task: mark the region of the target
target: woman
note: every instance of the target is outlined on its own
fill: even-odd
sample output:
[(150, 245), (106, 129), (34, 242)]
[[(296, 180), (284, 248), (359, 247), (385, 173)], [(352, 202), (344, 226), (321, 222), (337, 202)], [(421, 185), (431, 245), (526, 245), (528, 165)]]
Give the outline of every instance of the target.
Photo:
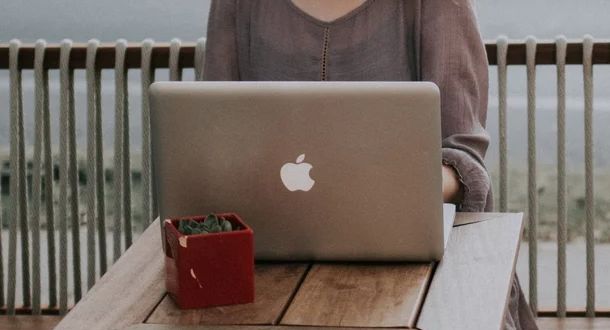
[[(212, 0), (209, 19), (205, 67), (202, 80), (287, 81), (291, 80), (312, 81), (336, 80), (341, 81), (431, 81), (437, 84), (441, 91), (443, 182), (444, 201), (457, 204), (459, 211), (474, 212), (491, 211), (493, 207), (490, 178), (484, 164), (484, 158), (490, 139), (485, 129), (488, 91), (488, 65), (471, 0), (268, 0)], [(537, 329), (532, 314), (516, 279), (511, 294), (505, 329)]]

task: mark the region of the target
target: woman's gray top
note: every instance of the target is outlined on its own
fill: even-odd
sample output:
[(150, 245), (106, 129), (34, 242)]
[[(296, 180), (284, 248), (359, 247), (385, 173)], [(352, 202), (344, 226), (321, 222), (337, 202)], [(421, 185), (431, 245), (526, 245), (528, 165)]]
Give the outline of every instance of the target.
[[(488, 61), (470, 0), (368, 0), (351, 12), (331, 22), (324, 22), (306, 13), (289, 0), (212, 0), (208, 26), (206, 57), (202, 80), (287, 81), (295, 80), (304, 81), (411, 81), (415, 80), (432, 81), (439, 86), (441, 94), (443, 162), (454, 167), (464, 188), (465, 195), (459, 210), (473, 212), (493, 210), (491, 181), (483, 161), (489, 144), (489, 137), (485, 129), (488, 99)], [(505, 329), (537, 329), (518, 282), (514, 280), (505, 325)]]
[(464, 188), (464, 199), (459, 207), (461, 211), (492, 211), (492, 204), (490, 178), (484, 166), (483, 160), (489, 143), (489, 137), (484, 127), (486, 119), (488, 86), (488, 64), (484, 48), (471, 7), (464, 0), (408, 1), (368, 0), (362, 5), (339, 19), (326, 23), (307, 14), (289, 0), (220, 0), (212, 2), (209, 19), (206, 57), (203, 80), (288, 81), (292, 80), (375, 81), (401, 81), (422, 80), (435, 82), (441, 90), (443, 149), (443, 162), (455, 168)]

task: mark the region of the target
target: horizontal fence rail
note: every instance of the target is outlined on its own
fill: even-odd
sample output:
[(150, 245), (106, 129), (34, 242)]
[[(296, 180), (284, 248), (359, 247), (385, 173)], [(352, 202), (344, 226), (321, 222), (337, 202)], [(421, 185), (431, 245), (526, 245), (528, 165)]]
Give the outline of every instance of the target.
[[(148, 224), (156, 215), (155, 192), (152, 183), (150, 133), (150, 105), (147, 96), (149, 86), (156, 80), (155, 69), (169, 69), (169, 80), (183, 80), (182, 69), (195, 69), (195, 80), (202, 75), (206, 39), (189, 44), (175, 38), (169, 43), (157, 43), (148, 39), (141, 43), (128, 43), (125, 39), (109, 44), (92, 40), (86, 44), (76, 44), (67, 39), (60, 44), (48, 44), (42, 40), (34, 44), (22, 44), (17, 41), (0, 45), (0, 70), (9, 71), (10, 87), (10, 155), (10, 177), (8, 219), (0, 219), (9, 225), (8, 242), (0, 240), (0, 251), (8, 251), (8, 270), (3, 267), (3, 254), (0, 252), (0, 309), (5, 314), (63, 314), (83, 296), (132, 243), (132, 180), (129, 139), (130, 134), (129, 69), (140, 69), (142, 132), (142, 216)], [(523, 41), (509, 40), (503, 37), (485, 43), (489, 65), (496, 66), (498, 71), (499, 149), (499, 202), (495, 208), (502, 212), (508, 211), (507, 82), (507, 66), (525, 66), (527, 74), (528, 219), (529, 241), (529, 300), (533, 310), (544, 316), (605, 315), (609, 312), (595, 309), (594, 243), (593, 120), (593, 66), (610, 64), (610, 41), (597, 41), (588, 36), (581, 40), (568, 40), (562, 37), (543, 41), (530, 37)], [(538, 215), (536, 152), (536, 67), (540, 65), (554, 65), (557, 70), (557, 227), (558, 261), (557, 308), (553, 311), (541, 311), (538, 307)], [(566, 83), (565, 70), (567, 65), (582, 66), (584, 80), (585, 164), (586, 195), (585, 200), (586, 219), (587, 297), (586, 309), (582, 311), (567, 310), (566, 303), (567, 186), (566, 181)], [(101, 74), (104, 69), (114, 70), (114, 146), (112, 186), (105, 186), (104, 149), (102, 134), (102, 93)], [(33, 70), (35, 79), (35, 118), (32, 171), (31, 179), (27, 173), (24, 139), (22, 75), (23, 70)], [(86, 80), (86, 112), (86, 169), (79, 171), (75, 141), (75, 96), (74, 73), (84, 69)], [(49, 71), (59, 71), (60, 99), (60, 132), (50, 132)], [(79, 208), (79, 182), (86, 173), (86, 195), (83, 216)], [(41, 251), (41, 216), (46, 216), (47, 251)], [(51, 150), (51, 137), (60, 134), (59, 150)], [(22, 301), (16, 301), (17, 277), (21, 279)], [(47, 278), (49, 289), (44, 293), (41, 289), (41, 278)], [(56, 174), (53, 165), (53, 157), (58, 157), (59, 166)], [(40, 269), (41, 258), (46, 258), (48, 269)], [(85, 252), (80, 251), (81, 236), (86, 245)], [(41, 298), (48, 295), (48, 304), (42, 307)], [(108, 203), (113, 210), (113, 215), (106, 214)], [(80, 233), (80, 223), (86, 223), (85, 231)], [(17, 254), (19, 231), (21, 255)], [(81, 274), (81, 256), (86, 272)], [(106, 196), (111, 193), (114, 197), (112, 204)], [(109, 235), (106, 226), (111, 224), (113, 230)], [(16, 265), (19, 257), (21, 269)], [(54, 183), (55, 174), (60, 178)], [(54, 199), (56, 191), (59, 202)]]
[[(557, 46), (555, 41), (538, 41), (535, 59), (535, 65), (557, 65)], [(100, 44), (97, 51), (95, 66), (100, 69), (114, 69), (117, 51), (116, 44)], [(526, 42), (511, 41), (507, 43), (506, 56), (506, 65), (527, 65)], [(158, 68), (170, 68), (170, 44), (155, 43), (152, 47), (152, 54), (151, 67)], [(565, 65), (583, 65), (583, 41), (567, 41), (566, 50)], [(610, 41), (596, 41), (592, 46), (592, 64), (610, 64)], [(141, 44), (128, 44), (125, 53), (125, 69), (141, 69), (142, 49)], [(179, 55), (179, 66), (183, 68), (194, 68), (196, 60), (195, 56), (197, 43), (182, 43)], [(74, 69), (85, 69), (87, 62), (87, 44), (72, 44), (70, 67)], [(34, 69), (34, 61), (35, 45), (31, 44), (21, 45), (18, 63), (21, 69)], [(45, 52), (44, 69), (59, 69), (60, 63), (60, 45), (48, 45)], [(496, 41), (487, 41), (485, 45), (490, 65), (498, 65), (498, 45)], [(9, 61), (9, 46), (0, 44), (0, 69), (8, 69)]]

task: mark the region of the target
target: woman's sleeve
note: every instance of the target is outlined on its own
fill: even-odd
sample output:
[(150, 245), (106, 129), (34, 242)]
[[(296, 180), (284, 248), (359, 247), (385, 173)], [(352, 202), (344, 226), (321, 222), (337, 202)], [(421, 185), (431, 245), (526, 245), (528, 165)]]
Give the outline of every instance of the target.
[(210, 8), (208, 24), (204, 67), (202, 80), (209, 81), (220, 81), (239, 80), (239, 76), (237, 56), (236, 19), (236, 0), (212, 0)]
[(478, 29), (476, 16), (471, 0), (423, 0), (421, 10), (421, 80), (434, 82), (439, 86), (441, 95), (442, 139), (442, 151), (443, 163), (451, 166), (455, 169), (464, 188), (464, 198), (458, 210), (470, 212), (490, 211), (492, 207), (491, 188), (491, 180), (484, 164), (484, 159), (489, 143), (489, 136), (485, 129), (487, 113), (488, 91), (488, 63), (484, 43)]

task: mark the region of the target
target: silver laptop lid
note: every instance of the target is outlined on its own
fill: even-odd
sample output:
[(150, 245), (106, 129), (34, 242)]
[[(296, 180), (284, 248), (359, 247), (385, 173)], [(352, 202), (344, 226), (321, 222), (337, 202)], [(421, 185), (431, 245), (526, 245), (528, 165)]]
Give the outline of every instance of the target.
[(434, 84), (415, 82), (159, 82), (151, 86), (151, 119), (154, 179), (161, 219), (219, 212), (236, 212), (254, 229), (256, 258), (290, 260), (407, 260), (416, 261), (439, 260), (443, 253), (443, 219), (441, 165), (440, 101), (438, 88)]

